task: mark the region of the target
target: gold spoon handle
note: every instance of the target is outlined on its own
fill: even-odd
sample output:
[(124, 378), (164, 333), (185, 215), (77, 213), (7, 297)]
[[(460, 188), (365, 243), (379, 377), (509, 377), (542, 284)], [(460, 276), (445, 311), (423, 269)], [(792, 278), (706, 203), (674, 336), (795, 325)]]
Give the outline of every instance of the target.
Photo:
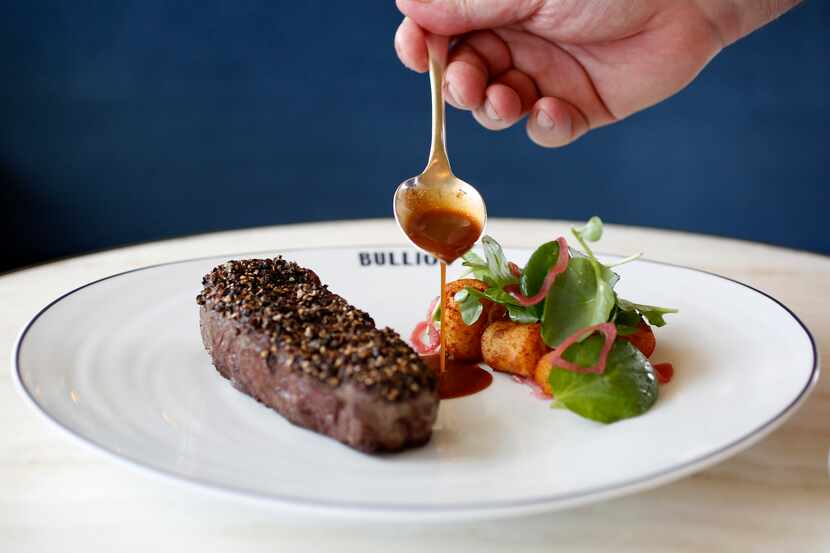
[(444, 72), (448, 48), (448, 38), (430, 33), (426, 38), (429, 60), (429, 71), (431, 87), (432, 107), (432, 140), (428, 163), (424, 172), (439, 178), (445, 178), (452, 174), (446, 151), (445, 132), (445, 105), (443, 95)]

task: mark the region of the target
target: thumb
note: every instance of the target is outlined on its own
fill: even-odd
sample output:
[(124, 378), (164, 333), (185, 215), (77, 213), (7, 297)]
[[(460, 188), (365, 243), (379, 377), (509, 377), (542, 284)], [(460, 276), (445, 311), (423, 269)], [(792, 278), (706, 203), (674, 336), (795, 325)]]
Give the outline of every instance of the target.
[(511, 24), (526, 18), (538, 9), (539, 1), (529, 0), (396, 0), (398, 9), (422, 27), (434, 33), (444, 35), (456, 35), (476, 30), (497, 27)]

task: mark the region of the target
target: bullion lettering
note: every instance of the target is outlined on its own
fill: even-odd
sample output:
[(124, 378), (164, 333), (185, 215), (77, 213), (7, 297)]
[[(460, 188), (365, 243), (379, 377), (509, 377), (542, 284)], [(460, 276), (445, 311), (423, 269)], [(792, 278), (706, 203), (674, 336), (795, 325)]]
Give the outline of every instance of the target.
[(435, 265), (438, 259), (430, 255), (421, 252), (403, 251), (375, 251), (373, 252), (358, 252), (358, 258), (359, 264), (364, 267), (371, 266), (404, 266)]

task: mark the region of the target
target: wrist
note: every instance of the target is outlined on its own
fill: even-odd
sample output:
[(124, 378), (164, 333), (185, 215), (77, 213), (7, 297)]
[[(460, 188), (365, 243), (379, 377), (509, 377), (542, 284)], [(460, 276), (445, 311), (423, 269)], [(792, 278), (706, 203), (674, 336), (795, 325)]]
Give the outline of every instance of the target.
[(800, 0), (699, 0), (698, 5), (717, 30), (725, 47), (779, 17), (801, 2)]

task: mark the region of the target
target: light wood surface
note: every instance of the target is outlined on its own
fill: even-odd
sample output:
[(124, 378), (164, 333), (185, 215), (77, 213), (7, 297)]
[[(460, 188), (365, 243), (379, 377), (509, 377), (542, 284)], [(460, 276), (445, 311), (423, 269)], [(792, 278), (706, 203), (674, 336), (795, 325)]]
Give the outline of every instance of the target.
[[(16, 394), (8, 369), (0, 375), (0, 552), (226, 551), (385, 551), (596, 551), (640, 552), (653, 551), (830, 551), (830, 483), (828, 479), (828, 449), (830, 445), (830, 386), (823, 377), (798, 413), (761, 443), (717, 466), (693, 476), (647, 492), (583, 508), (526, 518), (448, 526), (393, 525), (373, 526), (284, 520), (266, 509), (191, 490), (138, 473), (74, 444), (39, 418)], [(305, 246), (402, 243), (400, 234), (391, 220), (349, 222), (271, 227), (198, 236), (134, 246), (48, 264), (0, 277), (0, 352), (8, 359), (21, 325), (53, 298), (89, 281), (132, 268), (186, 258)], [(697, 267), (743, 281), (776, 297), (792, 309), (814, 333), (823, 362), (830, 353), (830, 258), (752, 243), (679, 233), (608, 225), (601, 251), (622, 254), (644, 249), (648, 258)], [(492, 220), (487, 229), (505, 245), (531, 246), (567, 231), (566, 222)]]

